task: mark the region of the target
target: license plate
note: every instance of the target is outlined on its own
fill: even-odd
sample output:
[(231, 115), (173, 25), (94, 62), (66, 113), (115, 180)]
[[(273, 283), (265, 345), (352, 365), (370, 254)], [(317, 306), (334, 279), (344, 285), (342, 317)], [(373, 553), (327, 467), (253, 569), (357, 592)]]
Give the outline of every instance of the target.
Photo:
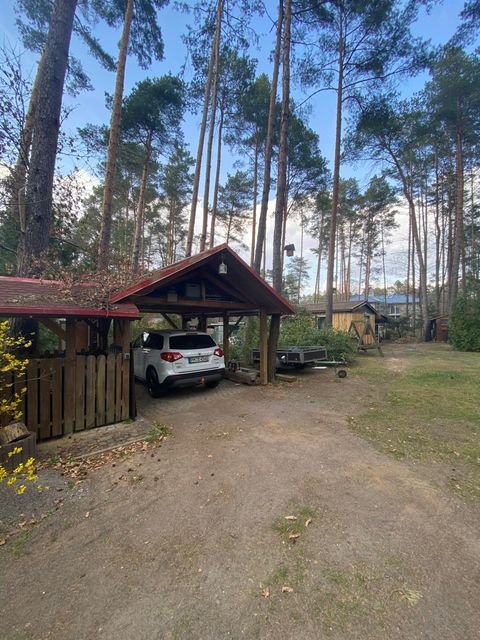
[(189, 363), (195, 363), (208, 362), (209, 358), (208, 356), (196, 356), (194, 357), (189, 357)]

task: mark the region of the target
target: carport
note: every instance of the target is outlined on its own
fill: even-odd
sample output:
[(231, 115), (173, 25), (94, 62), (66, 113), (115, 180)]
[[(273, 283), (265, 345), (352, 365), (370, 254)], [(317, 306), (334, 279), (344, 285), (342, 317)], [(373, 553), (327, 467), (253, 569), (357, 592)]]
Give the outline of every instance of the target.
[[(111, 300), (112, 304), (132, 303), (143, 313), (162, 315), (172, 328), (185, 328), (194, 318), (198, 319), (198, 329), (205, 331), (207, 326), (208, 318), (219, 317), (223, 319), (223, 326), (225, 362), (229, 361), (229, 334), (233, 318), (238, 323), (245, 316), (258, 316), (260, 323), (260, 382), (266, 385), (268, 381), (268, 316), (275, 316), (296, 314), (292, 305), (259, 276), (242, 258), (225, 243), (214, 248), (178, 262), (158, 271), (112, 296)], [(179, 323), (172, 316), (180, 316)]]

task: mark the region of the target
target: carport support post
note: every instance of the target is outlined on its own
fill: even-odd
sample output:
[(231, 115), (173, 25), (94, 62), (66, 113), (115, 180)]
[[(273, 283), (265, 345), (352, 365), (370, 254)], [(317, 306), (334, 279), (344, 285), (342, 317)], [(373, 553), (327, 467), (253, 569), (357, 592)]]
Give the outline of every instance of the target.
[(223, 315), (223, 343), (224, 359), (226, 368), (228, 368), (229, 356), (229, 315)]
[(130, 416), (130, 405), (134, 405), (134, 398), (129, 396), (134, 393), (134, 385), (131, 385), (130, 375), (131, 373), (130, 360), (131, 356), (130, 345), (130, 322), (125, 319), (114, 319), (114, 340), (116, 345), (120, 346), (122, 355), (122, 383), (121, 406), (121, 417), (123, 421)]
[(260, 383), (264, 385), (268, 384), (268, 330), (267, 315), (265, 311), (261, 310), (259, 316), (260, 323), (259, 332), (260, 346), (259, 344), (260, 354)]

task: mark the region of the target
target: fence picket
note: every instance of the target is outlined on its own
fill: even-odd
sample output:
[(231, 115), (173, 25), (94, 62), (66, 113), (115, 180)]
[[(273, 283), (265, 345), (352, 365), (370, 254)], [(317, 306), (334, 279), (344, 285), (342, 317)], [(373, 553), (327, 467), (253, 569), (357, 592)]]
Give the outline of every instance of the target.
[(117, 422), (121, 421), (122, 417), (122, 413), (121, 409), (122, 405), (122, 370), (123, 354), (119, 352), (116, 356), (116, 364), (115, 387), (115, 421)]
[(51, 437), (51, 372), (50, 361), (47, 359), (42, 359), (39, 363), (39, 406), (40, 410), (39, 431), (39, 438), (42, 440), (47, 439)]
[(86, 428), (89, 429), (95, 426), (95, 411), (96, 389), (96, 357), (92, 355), (87, 357), (86, 374)]
[(75, 382), (76, 386), (75, 403), (75, 431), (85, 430), (85, 366), (86, 356), (76, 356), (76, 365)]
[(63, 435), (63, 390), (64, 388), (63, 373), (64, 362), (62, 358), (53, 358), (51, 362), (52, 375), (51, 380), (52, 402), (52, 437)]
[(97, 356), (97, 376), (96, 393), (97, 397), (96, 408), (96, 426), (101, 426), (105, 424), (105, 393), (106, 359), (104, 355)]
[(38, 385), (39, 381), (38, 379), (39, 375), (38, 371), (39, 365), (39, 361), (35, 359), (31, 359), (28, 366), (27, 373), (27, 413), (26, 411), (27, 426), (29, 430), (39, 436), (38, 430), (39, 426), (38, 401)]
[(115, 354), (112, 353), (107, 356), (106, 394), (106, 423), (111, 425), (115, 420)]

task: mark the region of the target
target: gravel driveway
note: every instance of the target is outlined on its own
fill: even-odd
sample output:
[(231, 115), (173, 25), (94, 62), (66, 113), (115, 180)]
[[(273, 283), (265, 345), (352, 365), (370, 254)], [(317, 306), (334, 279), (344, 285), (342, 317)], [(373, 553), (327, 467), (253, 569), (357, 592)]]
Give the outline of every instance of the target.
[(267, 388), (239, 386), (225, 380), (216, 390), (180, 390), (163, 399), (151, 400), (139, 386), (139, 410), (145, 422), (170, 425), (172, 434), (159, 446), (102, 466), (72, 488), (64, 490), (63, 506), (0, 548), (0, 638), (4, 640), (89, 640), (95, 638), (118, 640), (322, 639), (420, 639), (473, 640), (479, 637), (480, 549), (478, 507), (442, 490), (428, 470), (384, 456), (350, 431), (346, 419), (364, 410), (381, 391), (354, 374), (339, 382), (330, 371), (306, 371), (295, 382)]

